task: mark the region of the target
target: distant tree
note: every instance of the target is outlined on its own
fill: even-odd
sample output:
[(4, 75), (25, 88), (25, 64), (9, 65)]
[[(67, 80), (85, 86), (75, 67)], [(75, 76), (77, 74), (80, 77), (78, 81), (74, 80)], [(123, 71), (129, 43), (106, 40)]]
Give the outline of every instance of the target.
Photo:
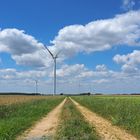
[(92, 94), (89, 92), (86, 94), (89, 96)]
[(60, 95), (65, 95), (62, 93), (60, 93)]

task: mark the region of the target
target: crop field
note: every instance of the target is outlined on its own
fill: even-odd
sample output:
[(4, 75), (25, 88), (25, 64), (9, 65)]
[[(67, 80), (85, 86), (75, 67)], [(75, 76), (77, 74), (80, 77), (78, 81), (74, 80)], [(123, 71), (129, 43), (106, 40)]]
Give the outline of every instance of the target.
[(99, 140), (103, 139), (114, 140), (128, 140), (140, 140), (140, 96), (78, 96), (67, 97), (63, 96), (11, 96), (7, 95), (5, 96), (0, 96), (0, 140), (34, 140), (32, 139), (41, 140)]
[(0, 96), (0, 136), (0, 140), (13, 140), (17, 137), (16, 136), (20, 134), (25, 130), (31, 126), (38, 120), (49, 112), (56, 106), (65, 98), (63, 97), (53, 97), (29, 96)]
[[(13, 95), (15, 96), (11, 95), (0, 95), (0, 105), (8, 105), (12, 104), (21, 103), (33, 100), (45, 99), (47, 98), (44, 96), (32, 96), (18, 95)], [(47, 97), (48, 99), (49, 97), (50, 96)]]
[(134, 135), (139, 139), (140, 139), (140, 96), (80, 96), (78, 97), (73, 97), (73, 99), (74, 99), (80, 103), (82, 105), (88, 108), (94, 112), (107, 119), (111, 121), (113, 125), (117, 125), (123, 128)]

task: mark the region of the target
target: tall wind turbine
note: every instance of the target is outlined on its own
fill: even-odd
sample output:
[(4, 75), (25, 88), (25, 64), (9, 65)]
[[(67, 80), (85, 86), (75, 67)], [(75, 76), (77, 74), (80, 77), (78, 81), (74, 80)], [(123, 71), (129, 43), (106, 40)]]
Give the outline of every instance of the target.
[(38, 80), (35, 80), (36, 88), (36, 96), (38, 92)]
[(54, 91), (53, 95), (56, 95), (56, 59), (58, 58), (58, 54), (61, 52), (58, 52), (58, 53), (54, 55), (45, 45), (44, 48), (48, 51), (52, 58), (54, 62)]

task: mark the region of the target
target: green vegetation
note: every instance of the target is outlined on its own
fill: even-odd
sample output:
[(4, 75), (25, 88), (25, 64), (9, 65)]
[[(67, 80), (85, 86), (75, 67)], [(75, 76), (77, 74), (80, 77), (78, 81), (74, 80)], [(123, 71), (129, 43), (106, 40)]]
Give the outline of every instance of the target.
[(43, 99), (31, 100), (27, 102), (13, 104), (5, 105), (0, 105), (0, 140), (14, 140), (16, 136), (20, 134), (25, 130), (35, 123), (35, 121), (36, 121), (45, 115), (50, 111), (64, 99), (63, 97), (47, 97)]
[(61, 122), (58, 128), (58, 129), (55, 140), (95, 140), (99, 139), (93, 127), (88, 124), (84, 119), (80, 112), (79, 112), (71, 101), (72, 100), (68, 99), (65, 104), (62, 111), (61, 116)]
[(140, 96), (80, 96), (78, 97), (73, 97), (73, 99), (74, 99), (80, 103), (82, 105), (87, 107), (91, 110), (108, 119), (111, 120), (114, 125), (118, 125), (124, 128), (129, 131), (137, 137), (140, 138)]

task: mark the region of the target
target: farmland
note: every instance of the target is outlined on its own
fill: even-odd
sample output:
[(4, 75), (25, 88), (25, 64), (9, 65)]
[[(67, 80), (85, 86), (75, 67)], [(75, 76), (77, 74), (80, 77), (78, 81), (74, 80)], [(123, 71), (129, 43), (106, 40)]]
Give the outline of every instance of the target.
[(15, 139), (17, 135), (21, 134), (23, 131), (32, 126), (35, 122), (41, 118), (49, 112), (56, 106), (65, 98), (63, 97), (46, 97), (24, 96), (0, 96), (0, 100), (2, 101), (0, 105), (0, 140), (13, 140)]
[[(62, 96), (0, 96), (0, 140), (23, 140), (32, 138), (38, 139), (38, 140), (51, 138), (51, 140), (66, 140), (70, 139), (79, 140), (98, 140), (102, 139), (115, 140), (121, 139), (122, 140), (126, 139), (129, 140), (135, 140), (140, 139), (140, 103), (140, 96), (73, 96), (70, 98)], [(120, 127), (114, 127), (115, 125)]]
[(73, 97), (73, 99), (74, 99), (80, 103), (82, 105), (88, 108), (94, 112), (95, 112), (101, 116), (111, 121), (113, 125), (117, 125), (125, 129), (140, 139), (140, 101), (140, 97), (138, 96), (81, 96), (77, 97)]
[[(44, 96), (32, 96), (18, 95), (13, 95), (15, 96), (11, 95), (0, 95), (0, 105), (8, 105), (12, 104), (21, 103), (29, 101), (42, 99), (46, 99), (46, 97)], [(47, 98), (49, 98), (48, 96)]]

